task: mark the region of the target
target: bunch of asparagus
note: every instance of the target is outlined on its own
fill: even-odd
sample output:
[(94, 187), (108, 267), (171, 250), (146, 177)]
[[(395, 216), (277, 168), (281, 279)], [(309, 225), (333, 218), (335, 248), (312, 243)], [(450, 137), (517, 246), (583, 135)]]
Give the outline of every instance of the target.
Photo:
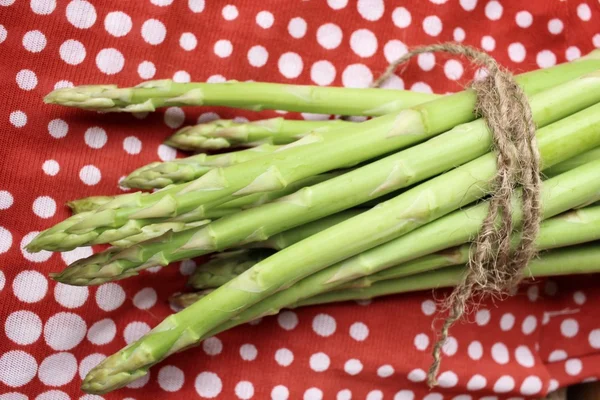
[[(279, 118), (247, 123), (219, 120), (181, 129), (166, 141), (169, 145), (199, 152), (215, 149), (233, 150), (216, 156), (203, 153), (172, 161), (150, 164), (131, 173), (122, 184), (134, 188), (159, 190), (76, 200), (69, 203), (75, 215), (41, 233), (27, 247), (29, 251), (66, 251), (81, 246), (110, 243), (112, 248), (75, 262), (52, 278), (71, 285), (96, 285), (137, 275), (142, 270), (197, 256), (212, 255), (190, 278), (188, 291), (170, 299), (183, 310), (170, 316), (143, 337), (97, 365), (84, 379), (82, 389), (93, 394), (109, 392), (147, 374), (149, 368), (171, 354), (186, 349), (219, 332), (286, 308), (365, 298), (455, 285), (464, 273), (473, 239), (488, 212), (486, 200), (497, 167), (488, 126), (473, 112), (476, 96), (471, 89), (447, 96), (377, 89), (355, 89), (235, 82), (213, 84), (152, 81), (128, 89), (104, 84), (59, 89), (46, 96), (47, 103), (104, 111), (152, 111), (163, 106), (221, 105), (255, 110), (270, 109), (374, 117), (364, 122), (328, 121), (293, 121)], [(544, 220), (535, 244), (541, 255), (528, 266), (525, 277), (599, 272), (600, 248), (593, 242), (600, 239), (600, 184), (600, 50), (579, 60), (515, 77), (529, 98), (537, 130), (537, 142), (545, 178), (542, 195)], [(515, 243), (519, 242), (519, 193), (514, 194)]]

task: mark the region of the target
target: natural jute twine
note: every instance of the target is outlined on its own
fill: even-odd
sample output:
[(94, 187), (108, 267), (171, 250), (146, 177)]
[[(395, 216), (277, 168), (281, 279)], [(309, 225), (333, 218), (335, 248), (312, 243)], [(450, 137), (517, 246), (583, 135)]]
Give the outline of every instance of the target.
[[(536, 253), (534, 241), (538, 233), (541, 216), (541, 183), (538, 153), (535, 136), (535, 128), (530, 107), (526, 96), (510, 72), (501, 67), (491, 56), (472, 47), (450, 43), (445, 43), (415, 48), (388, 66), (385, 72), (371, 86), (378, 87), (393, 74), (397, 67), (416, 55), (428, 52), (441, 52), (465, 56), (474, 64), (487, 68), (488, 77), (471, 85), (477, 96), (475, 113), (484, 118), (493, 138), (493, 150), (496, 154), (497, 173), (493, 180), (488, 213), (478, 235), (473, 241), (467, 271), (462, 280), (447, 299), (446, 307), (449, 311), (433, 350), (433, 362), (428, 373), (428, 383), (430, 387), (437, 385), (436, 378), (440, 367), (442, 347), (447, 338), (450, 327), (461, 318), (473, 297), (506, 294), (521, 280), (523, 270)], [(522, 223), (520, 240), (515, 248), (511, 249), (511, 234), (514, 230), (512, 215), (512, 196), (521, 191)]]

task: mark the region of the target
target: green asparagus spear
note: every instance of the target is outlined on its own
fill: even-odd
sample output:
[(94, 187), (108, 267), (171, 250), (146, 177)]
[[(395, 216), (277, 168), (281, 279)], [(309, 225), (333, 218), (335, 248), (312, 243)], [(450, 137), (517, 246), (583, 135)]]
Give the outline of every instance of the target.
[(288, 144), (300, 139), (313, 131), (324, 132), (345, 127), (353, 123), (342, 120), (313, 121), (295, 120), (287, 120), (281, 117), (271, 118), (272, 119), (261, 120), (245, 123), (238, 123), (231, 120), (219, 120), (182, 128), (166, 140), (165, 144), (184, 150), (213, 150), (244, 146), (255, 146), (264, 144), (277, 145)]
[(169, 299), (170, 304), (177, 309), (182, 309), (187, 307), (213, 291), (215, 289), (205, 289), (198, 291), (192, 292), (176, 293), (172, 295)]
[(259, 111), (266, 109), (341, 115), (364, 115), (371, 116), (382, 115), (435, 99), (435, 95), (407, 91), (372, 89), (359, 89), (251, 82), (197, 83), (177, 83), (170, 80), (146, 81), (133, 88), (119, 88), (115, 85), (89, 85), (55, 90), (46, 96), (44, 102), (92, 110), (132, 112), (153, 111), (157, 108), (168, 106), (225, 106)]
[[(273, 154), (224, 168), (215, 169), (194, 181), (172, 188), (134, 198), (127, 205), (110, 203), (101, 211), (74, 224), (68, 222), (44, 231), (28, 245), (29, 252), (43, 249), (65, 251), (81, 245), (107, 243), (130, 235), (153, 219), (178, 216), (210, 202), (218, 202), (223, 198), (282, 189), (288, 184), (303, 178), (364, 161), (412, 145), (439, 134), (459, 124), (474, 119), (473, 109), (476, 95), (471, 89), (395, 113), (387, 115), (358, 124), (352, 124), (346, 129), (334, 130), (323, 135), (313, 133)], [(542, 127), (545, 120), (555, 120), (594, 103), (595, 90), (584, 87), (583, 83), (596, 84), (600, 79), (593, 73), (569, 82), (569, 77), (578, 76), (600, 60), (589, 59), (526, 74), (517, 77), (528, 94), (533, 89), (555, 86), (558, 82), (567, 82), (535, 103), (548, 104), (547, 108), (537, 108), (537, 121)], [(398, 165), (383, 183), (389, 184), (403, 177), (408, 172)], [(555, 105), (555, 94), (566, 102)], [(581, 91), (572, 101), (566, 100), (574, 93)]]
[(98, 209), (104, 205), (114, 200), (115, 196), (91, 196), (89, 197), (83, 198), (70, 201), (66, 204), (71, 210), (74, 214), (78, 214), (86, 212), (94, 211)]
[[(465, 270), (465, 266), (456, 266), (422, 273), (403, 278), (382, 280), (365, 287), (345, 289), (324, 293), (304, 300), (292, 306), (299, 307), (313, 305), (318, 305), (353, 300), (364, 300), (382, 296), (455, 286), (460, 282)], [(532, 260), (524, 272), (525, 278), (536, 278), (552, 276), (600, 273), (600, 242), (586, 245), (564, 248), (544, 253), (537, 259)], [(183, 303), (180, 299), (179, 304), (186, 307), (198, 300), (191, 294)]]
[(545, 176), (552, 177), (560, 174), (576, 167), (584, 164), (588, 162), (600, 159), (600, 147), (596, 148), (581, 154), (554, 166), (545, 171)]
[(169, 185), (173, 184), (189, 182), (204, 175), (214, 168), (221, 167), (226, 167), (231, 165), (239, 164), (274, 152), (281, 147), (267, 144), (252, 148), (228, 153), (214, 155), (200, 154), (194, 156), (163, 162), (153, 162), (134, 171), (125, 178), (120, 184), (126, 187), (144, 189), (164, 188)]
[[(100, 254), (78, 261), (53, 278), (65, 283), (80, 285), (98, 284), (134, 275), (141, 269), (201, 255), (250, 242), (264, 240), (272, 235), (357, 205), (387, 193), (409, 186), (475, 158), (489, 150), (491, 139), (484, 120), (479, 120), (459, 126), (434, 139), (322, 183), (307, 188), (268, 204), (220, 219), (203, 228), (165, 235), (161, 238), (129, 248), (122, 253)], [(448, 211), (469, 203), (485, 195), (490, 180), (495, 172), (495, 156), (490, 153), (481, 158), (429, 181), (424, 188), (434, 184), (435, 191), (414, 189), (403, 194), (410, 193), (404, 205), (403, 213), (419, 216), (407, 219), (414, 225), (425, 222), (432, 206), (434, 212), (445, 209), (438, 202), (448, 207)], [(538, 130), (538, 141), (545, 168), (600, 144), (600, 103)], [(566, 113), (565, 106), (571, 106), (589, 96), (600, 96), (600, 76), (587, 76), (533, 97), (531, 103), (536, 121), (541, 127), (552, 118), (558, 118)], [(569, 102), (558, 100), (568, 97), (560, 92), (570, 92), (571, 85), (580, 86), (583, 90)], [(599, 86), (597, 92), (587, 89), (595, 85)], [(454, 182), (450, 186), (444, 182)]]

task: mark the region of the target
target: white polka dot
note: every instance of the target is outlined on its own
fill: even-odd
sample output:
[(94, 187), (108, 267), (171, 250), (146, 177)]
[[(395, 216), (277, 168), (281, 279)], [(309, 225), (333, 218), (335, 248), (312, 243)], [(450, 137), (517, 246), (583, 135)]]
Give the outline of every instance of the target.
[(256, 347), (257, 346), (255, 346), (251, 344), (245, 344), (240, 347), (240, 355), (243, 360), (248, 361), (252, 361), (256, 359), (258, 351)]
[(593, 36), (592, 40), (594, 47), (599, 48), (600, 48), (600, 33), (598, 33)]
[(271, 394), (271, 400), (287, 400), (289, 397), (289, 391), (287, 387), (282, 385), (277, 385), (272, 389)]
[(143, 38), (145, 42), (152, 45), (156, 45), (161, 44), (164, 40), (166, 36), (167, 30), (164, 24), (160, 21), (156, 19), (149, 19), (144, 22), (141, 29), (141, 33)]
[(442, 351), (445, 355), (450, 356), (451, 356), (455, 355), (458, 349), (458, 343), (456, 339), (454, 337), (450, 336), (451, 337), (448, 337), (446, 341), (442, 347)]
[(363, 367), (363, 365), (360, 360), (356, 359), (349, 359), (344, 365), (344, 371), (350, 375), (356, 375), (362, 371)]
[(44, 337), (47, 344), (54, 350), (61, 351), (69, 350), (74, 348), (82, 341), (86, 334), (87, 328), (85, 321), (78, 315), (66, 312), (59, 312), (48, 319), (45, 324), (44, 329)]
[(552, 34), (556, 35), (560, 34), (563, 30), (564, 26), (563, 22), (559, 19), (557, 18), (553, 18), (555, 19), (551, 19), (548, 23), (548, 31)]
[(393, 400), (413, 400), (415, 399), (414, 394), (411, 390), (401, 390), (395, 394)]
[(320, 372), (324, 371), (328, 369), (330, 364), (330, 359), (328, 355), (322, 352), (313, 354), (310, 358), (309, 364), (312, 370), (317, 371), (315, 372)]
[(477, 341), (472, 341), (469, 345), (467, 350), (468, 352), (469, 357), (474, 360), (478, 360), (482, 358), (483, 352), (483, 348), (481, 342)]
[[(435, 55), (432, 53), (422, 53), (417, 56), (417, 62), (420, 68), (424, 71), (429, 71), (433, 69), (435, 65)], [(432, 315), (435, 311), (435, 303), (431, 302), (431, 300), (427, 300), (426, 302), (430, 302), (433, 303), (433, 312), (430, 314), (425, 314), (428, 315)], [(422, 308), (423, 310), (423, 305)], [(432, 306), (427, 306), (430, 307)]]
[(322, 400), (323, 398), (323, 393), (320, 389), (313, 387), (306, 390), (303, 396), (303, 400)]
[(228, 57), (232, 54), (233, 48), (232, 44), (229, 40), (221, 39), (223, 40), (218, 40), (214, 45), (214, 53), (218, 56), (222, 58), (224, 58)]
[(365, 58), (370, 57), (376, 52), (378, 44), (377, 39), (373, 32), (367, 29), (360, 29), (353, 32), (350, 38), (350, 44), (351, 48), (355, 53), (361, 57)]
[(83, 247), (79, 247), (73, 250), (60, 253), (62, 260), (68, 265), (77, 261), (81, 259), (86, 258), (92, 255), (94, 250), (89, 246), (85, 246)]
[(40, 301), (45, 297), (48, 287), (48, 283), (46, 277), (39, 272), (31, 270), (19, 272), (13, 281), (12, 287), (15, 295), (20, 301), (27, 303), (34, 303)]
[(579, 18), (583, 21), (589, 21), (591, 18), (591, 10), (588, 4), (584, 3), (582, 3), (578, 5), (577, 10), (577, 14)]
[(180, 368), (173, 366), (164, 366), (159, 370), (158, 377), (158, 382), (160, 387), (164, 390), (168, 392), (175, 392), (179, 390), (183, 387), (185, 377), (183, 372)]
[(212, 356), (217, 355), (221, 353), (223, 349), (223, 345), (221, 340), (219, 338), (215, 337), (211, 337), (206, 339), (202, 342), (202, 345), (204, 352), (208, 355)]
[(539, 377), (535, 376), (527, 376), (523, 382), (520, 388), (520, 393), (524, 395), (530, 396), (539, 393), (542, 389), (542, 382)]
[(248, 52), (247, 57), (250, 65), (257, 67), (261, 67), (265, 65), (268, 59), (268, 52), (265, 47), (258, 45), (251, 47)]
[(224, 76), (220, 75), (216, 74), (218, 75), (212, 75), (207, 79), (207, 83), (221, 83), (226, 82), (226, 78)]
[(54, 176), (59, 172), (60, 168), (59, 164), (54, 160), (46, 160), (42, 165), (42, 169), (47, 175)]
[(55, 10), (56, 6), (56, 0), (30, 0), (30, 6), (32, 10), (35, 14), (42, 15), (49, 15)]
[(518, 26), (522, 28), (527, 28), (532, 25), (533, 19), (533, 17), (531, 13), (527, 11), (518, 11), (515, 16), (515, 20)]
[(492, 37), (487, 35), (482, 37), (481, 42), (481, 47), (485, 50), (489, 52), (493, 51), (495, 49), (496, 45), (495, 39)]
[(462, 8), (466, 11), (472, 11), (475, 9), (478, 0), (460, 0), (459, 2)]
[(62, 43), (59, 49), (59, 53), (62, 60), (68, 64), (73, 65), (77, 65), (82, 63), (86, 56), (86, 50), (83, 44), (78, 41), (73, 39), (69, 39)]
[(485, 7), (485, 14), (487, 18), (494, 21), (499, 20), (502, 16), (503, 12), (503, 8), (501, 4), (497, 1), (493, 0), (488, 2)]
[(196, 37), (193, 33), (189, 32), (185, 32), (180, 36), (179, 43), (182, 48), (187, 51), (191, 51), (195, 49), (197, 45), (197, 39)]
[(222, 15), (224, 19), (229, 21), (233, 20), (237, 18), (239, 14), (237, 7), (233, 5), (226, 5), (222, 10)]
[(329, 315), (325, 314), (319, 314), (315, 316), (312, 322), (312, 328), (315, 333), (320, 336), (326, 337), (330, 336), (335, 332), (336, 328), (336, 322), (334, 318)]
[(56, 204), (55, 200), (48, 196), (40, 196), (34, 200), (32, 208), (34, 213), (38, 216), (45, 219), (52, 217), (56, 211)]
[(165, 111), (164, 118), (165, 124), (169, 127), (174, 129), (180, 127), (183, 123), (185, 119), (185, 114), (183, 110), (179, 107), (170, 107)]
[(189, 260), (184, 260), (181, 262), (180, 269), (180, 273), (185, 276), (189, 276), (189, 275), (193, 274), (196, 268), (196, 264), (194, 260), (188, 259)]
[(391, 365), (387, 364), (384, 365), (380, 366), (377, 370), (377, 375), (382, 378), (386, 378), (394, 374), (394, 369)]
[(357, 4), (357, 8), (360, 15), (365, 19), (369, 21), (374, 21), (379, 20), (382, 16), (384, 12), (384, 0), (358, 0)]
[(205, 0), (188, 0), (188, 6), (192, 12), (197, 13), (199, 13), (203, 11), (205, 7)]
[[(451, 59), (446, 62), (444, 66), (444, 72), (447, 78), (451, 80), (457, 80), (461, 78), (463, 74), (464, 70), (462, 65), (458, 60)], [(484, 312), (483, 316), (487, 311), (488, 319), (489, 321), (489, 311), (485, 310), (477, 312), (477, 316), (480, 316), (480, 313)], [(476, 319), (478, 325), (482, 325), (479, 319)], [(484, 326), (487, 322), (483, 324)]]
[(413, 370), (409, 372), (408, 376), (407, 376), (410, 381), (415, 382), (421, 382), (425, 380), (426, 376), (426, 374), (424, 370), (420, 369), (413, 369)]
[[(62, 391), (58, 390), (51, 390), (43, 393), (37, 396), (36, 396), (35, 400), (69, 400), (71, 399), (69, 395), (68, 395)], [(0, 397), (0, 399), (5, 400), (4, 398), (5, 397)], [(26, 396), (24, 400), (28, 400)], [(9, 397), (7, 400), (11, 400)], [(18, 400), (16, 399), (12, 399), (13, 400)]]
[(557, 61), (556, 56), (552, 51), (548, 50), (543, 50), (538, 53), (536, 57), (536, 61), (539, 67), (542, 68), (547, 68), (555, 65)]
[(107, 318), (102, 320), (95, 322), (90, 328), (87, 333), (87, 339), (92, 343), (98, 345), (103, 345), (109, 343), (113, 340), (116, 335), (116, 326), (112, 319)]
[(586, 301), (586, 295), (581, 291), (576, 291), (573, 295), (573, 299), (575, 303), (579, 305), (583, 305)]
[(274, 17), (272, 13), (264, 10), (257, 13), (256, 18), (256, 22), (261, 28), (266, 29), (270, 28), (273, 25), (274, 21)]
[(4, 210), (10, 208), (12, 205), (14, 201), (13, 197), (11, 193), (5, 190), (1, 190), (3, 191), (0, 191), (0, 210)]
[(346, 7), (348, 3), (348, 0), (327, 0), (327, 3), (329, 7), (335, 10), (337, 10), (342, 9)]
[(101, 179), (101, 174), (100, 170), (96, 167), (92, 165), (88, 165), (81, 168), (79, 175), (80, 179), (87, 185), (92, 186), (98, 183)]
[(352, 338), (357, 341), (363, 341), (368, 337), (369, 333), (369, 328), (364, 323), (360, 322), (355, 322), (350, 326), (349, 333)]
[(152, 308), (156, 303), (157, 299), (157, 295), (156, 291), (152, 288), (145, 288), (136, 293), (133, 299), (133, 303), (136, 307), (140, 309), (145, 310)]
[(312, 65), (310, 73), (311, 75), (311, 80), (315, 83), (321, 86), (326, 86), (332, 83), (335, 78), (336, 74), (335, 68), (331, 62), (325, 60), (321, 60), (316, 62)]
[(290, 20), (287, 27), (289, 35), (297, 39), (305, 36), (307, 28), (307, 23), (303, 18), (299, 17), (295, 17)]
[(112, 311), (118, 308), (122, 305), (125, 300), (126, 295), (124, 291), (120, 285), (116, 283), (105, 283), (98, 288), (95, 298), (99, 308), (105, 311)]
[(291, 79), (298, 77), (302, 71), (303, 67), (303, 63), (302, 58), (297, 54), (292, 52), (288, 52), (281, 55), (278, 61), (278, 68), (280, 73), (285, 77)]
[(424, 93), (433, 93), (433, 91), (429, 85), (423, 82), (416, 82), (411, 86), (410, 90), (412, 91)]
[(563, 321), (562, 322), (560, 327), (561, 333), (562, 335), (568, 338), (572, 338), (572, 337), (576, 336), (579, 330), (579, 325), (577, 321), (574, 319), (570, 318)]
[(382, 400), (383, 398), (383, 392), (379, 390), (372, 390), (374, 391), (370, 391), (367, 395), (366, 400)]
[(67, 20), (74, 26), (81, 29), (86, 29), (91, 27), (95, 22), (97, 17), (95, 8), (92, 4), (87, 1), (83, 0), (74, 0), (69, 3), (66, 9)]
[(87, 129), (84, 135), (84, 139), (86, 144), (90, 147), (96, 149), (102, 148), (106, 144), (107, 140), (107, 135), (105, 130), (99, 127), (92, 127)]
[(492, 346), (491, 350), (491, 354), (494, 361), (499, 364), (503, 365), (508, 363), (510, 359), (508, 350), (506, 346), (502, 343), (496, 343)]
[(403, 56), (408, 52), (406, 45), (402, 42), (398, 40), (390, 40), (385, 44), (384, 49), (384, 55), (387, 61), (391, 63)]
[(468, 381), (467, 385), (467, 389), (471, 391), (475, 391), (483, 389), (486, 386), (487, 382), (486, 378), (481, 375), (477, 374), (476, 374)]
[[(4, 253), (8, 251), (12, 245), (12, 236), (11, 232), (6, 229), (5, 228), (0, 226), (0, 254)], [(38, 253), (28, 253), (27, 251), (28, 256), (30, 254), (40, 254)], [(32, 237), (28, 240), (30, 241), (34, 238)], [(25, 255), (25, 251), (23, 250), (24, 252), (23, 254)], [(51, 254), (52, 253), (46, 252), (47, 253)], [(23, 244), (22, 247), (23, 248)]]
[(27, 121), (27, 116), (23, 111), (19, 110), (10, 113), (9, 118), (9, 120), (14, 127), (20, 128), (26, 125)]
[(439, 386), (443, 388), (450, 388), (455, 386), (458, 382), (458, 377), (454, 372), (450, 371), (445, 371), (440, 374), (437, 379), (438, 379)]
[(127, 388), (131, 388), (135, 389), (143, 387), (148, 383), (150, 378), (150, 374), (148, 372), (148, 374), (139, 378), (138, 378), (127, 385), (126, 386)]
[(82, 359), (79, 365), (79, 375), (81, 379), (84, 379), (87, 374), (96, 366), (106, 358), (106, 356), (102, 354), (98, 353), (94, 353), (89, 355)]
[(373, 76), (371, 71), (368, 67), (363, 64), (353, 64), (346, 67), (342, 74), (342, 82), (345, 87), (356, 88), (366, 88), (371, 84), (373, 80)]
[(72, 82), (64, 80), (60, 80), (62, 81), (58, 81), (54, 86), (54, 89), (57, 89), (69, 87), (74, 87), (74, 85)]
[(150, 79), (154, 76), (156, 72), (156, 68), (154, 64), (152, 62), (148, 61), (142, 61), (138, 66), (137, 72), (142, 79)]
[(558, 349), (551, 352), (548, 358), (548, 361), (551, 362), (563, 361), (563, 360), (567, 359), (568, 355), (567, 354), (564, 350)]
[(550, 380), (548, 388), (548, 393), (550, 393), (554, 391), (560, 387), (559, 382), (554, 379), (550, 379)]
[(38, 80), (36, 74), (32, 71), (27, 69), (23, 69), (17, 73), (16, 78), (17, 85), (22, 89), (28, 91), (33, 89), (38, 85)]
[(129, 154), (135, 155), (141, 153), (142, 143), (137, 137), (133, 136), (129, 136), (123, 140), (123, 149)]
[(529, 368), (533, 367), (535, 364), (534, 356), (530, 350), (527, 346), (522, 345), (517, 347), (515, 351), (515, 358), (518, 363), (524, 367)]
[(539, 296), (539, 287), (536, 285), (532, 286), (530, 286), (527, 291), (527, 294), (530, 301), (533, 302), (537, 301), (537, 300)]
[(520, 63), (520, 62), (524, 61), (526, 54), (526, 50), (522, 43), (516, 42), (517, 43), (513, 43), (508, 46), (508, 54), (510, 59), (514, 62)]
[(581, 373), (582, 369), (582, 364), (581, 360), (577, 359), (570, 359), (565, 362), (565, 371), (568, 375), (575, 376)]
[(1, 382), (10, 387), (20, 387), (30, 382), (35, 377), (37, 370), (37, 362), (29, 353), (19, 350), (14, 350), (6, 352), (0, 356), (0, 382)]
[(537, 325), (537, 320), (535, 316), (530, 315), (525, 318), (522, 324), (522, 331), (525, 335), (529, 335), (530, 334), (536, 329)]
[(130, 344), (138, 340), (151, 330), (150, 326), (143, 322), (135, 321), (128, 324), (125, 328), (123, 334), (126, 343)]
[(46, 385), (55, 387), (64, 385), (72, 381), (78, 369), (77, 361), (74, 355), (64, 352), (47, 356), (42, 362), (39, 367), (38, 374), (39, 379)]
[(6, 7), (11, 5), (17, 0), (0, 0), (0, 6), (4, 6)]
[(16, 311), (10, 314), (6, 319), (4, 328), (7, 337), (18, 345), (28, 345), (36, 342), (40, 337), (42, 330), (42, 321), (38, 315), (30, 311), (23, 310), (21, 311)]
[[(25, 235), (21, 241), (20, 245), (21, 251), (24, 257), (28, 260), (34, 262), (43, 262), (47, 260), (52, 256), (52, 252), (43, 250), (36, 253), (32, 253), (28, 252), (25, 248), (40, 232), (35, 231), (29, 233)], [(10, 246), (12, 237), (8, 231), (3, 232), (4, 229), (0, 227), (0, 254), (7, 250)]]
[(422, 351), (426, 350), (429, 345), (429, 336), (423, 333), (420, 333), (415, 336), (414, 341), (414, 345), (416, 349)]
[(458, 27), (454, 29), (453, 33), (453, 37), (456, 42), (463, 42), (466, 36), (464, 29)]
[(174, 82), (183, 83), (187, 83), (191, 81), (191, 77), (189, 73), (186, 71), (180, 70), (182, 71), (176, 71), (173, 76), (173, 80)]
[(330, 50), (338, 47), (341, 43), (343, 34), (341, 29), (338, 25), (331, 23), (327, 23), (318, 27), (316, 34), (317, 42), (324, 48)]
[(380, 88), (385, 89), (404, 90), (405, 86), (403, 80), (396, 75), (391, 75), (390, 77), (383, 82), (380, 86)]
[(64, 307), (69, 308), (77, 308), (82, 306), (86, 301), (89, 295), (89, 291), (87, 287), (74, 286), (63, 284), (59, 282), (55, 285), (54, 294), (55, 300)]
[(432, 15), (434, 16), (427, 16), (423, 21), (423, 31), (430, 36), (436, 37), (441, 33), (442, 29), (442, 22), (438, 16)]
[(61, 138), (66, 136), (69, 128), (67, 123), (64, 120), (60, 119), (53, 119), (55, 120), (51, 120), (48, 124), (48, 130), (50, 135), (55, 138)]
[(412, 20), (411, 14), (406, 8), (402, 7), (396, 7), (392, 13), (392, 20), (395, 26), (402, 28), (406, 28), (411, 24)]
[(508, 331), (512, 329), (514, 325), (515, 321), (515, 319), (514, 315), (510, 313), (506, 313), (501, 317), (500, 322), (500, 326), (501, 330), (506, 331)]
[(201, 396), (207, 398), (215, 398), (221, 393), (222, 389), (222, 382), (218, 375), (212, 372), (202, 372), (196, 377), (195, 382), (195, 388), (197, 393)]
[(158, 150), (157, 153), (159, 157), (162, 161), (170, 161), (176, 158), (177, 153), (175, 149), (166, 145), (162, 144), (158, 146)]
[(575, 46), (569, 46), (565, 52), (565, 56), (568, 62), (569, 61), (573, 61), (581, 57), (581, 52), (579, 48)]
[(114, 11), (107, 14), (104, 21), (104, 26), (106, 31), (110, 34), (116, 37), (122, 37), (126, 35), (131, 31), (132, 27), (132, 20), (130, 16), (123, 12), (119, 11)]
[(600, 329), (595, 329), (590, 332), (590, 333), (588, 337), (589, 342), (591, 347), (595, 349), (600, 349)]
[(108, 75), (113, 75), (119, 72), (123, 69), (125, 62), (124, 56), (121, 52), (116, 49), (112, 48), (108, 48), (100, 50), (96, 57), (96, 64), (100, 71)]
[(0, 24), (0, 43), (4, 42), (6, 40), (8, 33), (6, 29), (3, 25)]
[(293, 361), (294, 360), (294, 356), (292, 352), (288, 349), (286, 348), (281, 348), (276, 351), (274, 357), (277, 363), (282, 366), (286, 367), (290, 365)]
[(499, 378), (494, 385), (493, 390), (496, 393), (505, 393), (509, 392), (513, 390), (515, 385), (514, 379), (511, 376), (505, 375)]
[(172, 4), (174, 0), (150, 0), (151, 3), (160, 7), (163, 7), (168, 6)]

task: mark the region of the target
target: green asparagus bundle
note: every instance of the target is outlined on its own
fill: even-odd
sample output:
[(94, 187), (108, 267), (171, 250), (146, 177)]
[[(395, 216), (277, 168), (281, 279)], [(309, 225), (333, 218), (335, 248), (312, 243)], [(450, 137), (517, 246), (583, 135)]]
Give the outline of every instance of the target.
[[(439, 134), (460, 124), (474, 119), (475, 94), (471, 89), (457, 94), (443, 97), (433, 101), (342, 129), (334, 130), (325, 134), (312, 134), (285, 147), (276, 153), (228, 167), (214, 169), (194, 181), (154, 193), (131, 197), (128, 203), (119, 202), (106, 204), (102, 210), (84, 218), (64, 222), (42, 233), (28, 245), (28, 251), (38, 251), (42, 249), (63, 251), (84, 245), (107, 243), (141, 232), (143, 227), (159, 218), (175, 217), (190, 212), (199, 207), (217, 204), (230, 197), (280, 189), (290, 183), (303, 178), (364, 161), (410, 146)], [(528, 93), (534, 93), (570, 80), (598, 67), (600, 60), (591, 57), (578, 61), (524, 74), (516, 78)], [(538, 112), (537, 122), (540, 126), (569, 114), (590, 104), (592, 88), (578, 96), (571, 96), (584, 81), (598, 81), (591, 76), (586, 79), (572, 81), (575, 88), (571, 90), (561, 87), (555, 95), (564, 100), (564, 108), (552, 104)], [(128, 98), (138, 101), (142, 96), (136, 93), (163, 94), (169, 91), (156, 88), (122, 89), (99, 90), (103, 93), (116, 91), (121, 94), (120, 100)], [(66, 104), (75, 106), (79, 98), (85, 107), (89, 98), (81, 94), (78, 88), (61, 89), (54, 97), (66, 98), (73, 94)], [(93, 93), (93, 88), (88, 86), (81, 90), (87, 94)], [(445, 115), (435, 119), (434, 115)], [(398, 179), (391, 174), (390, 179)]]
[(168, 145), (184, 150), (214, 150), (247, 146), (257, 146), (265, 144), (276, 145), (288, 144), (300, 139), (313, 132), (327, 132), (333, 129), (338, 129), (353, 123), (342, 120), (315, 121), (287, 120), (281, 117), (271, 118), (272, 119), (254, 121), (247, 123), (240, 123), (230, 120), (217, 120), (210, 122), (182, 128), (164, 142)]

